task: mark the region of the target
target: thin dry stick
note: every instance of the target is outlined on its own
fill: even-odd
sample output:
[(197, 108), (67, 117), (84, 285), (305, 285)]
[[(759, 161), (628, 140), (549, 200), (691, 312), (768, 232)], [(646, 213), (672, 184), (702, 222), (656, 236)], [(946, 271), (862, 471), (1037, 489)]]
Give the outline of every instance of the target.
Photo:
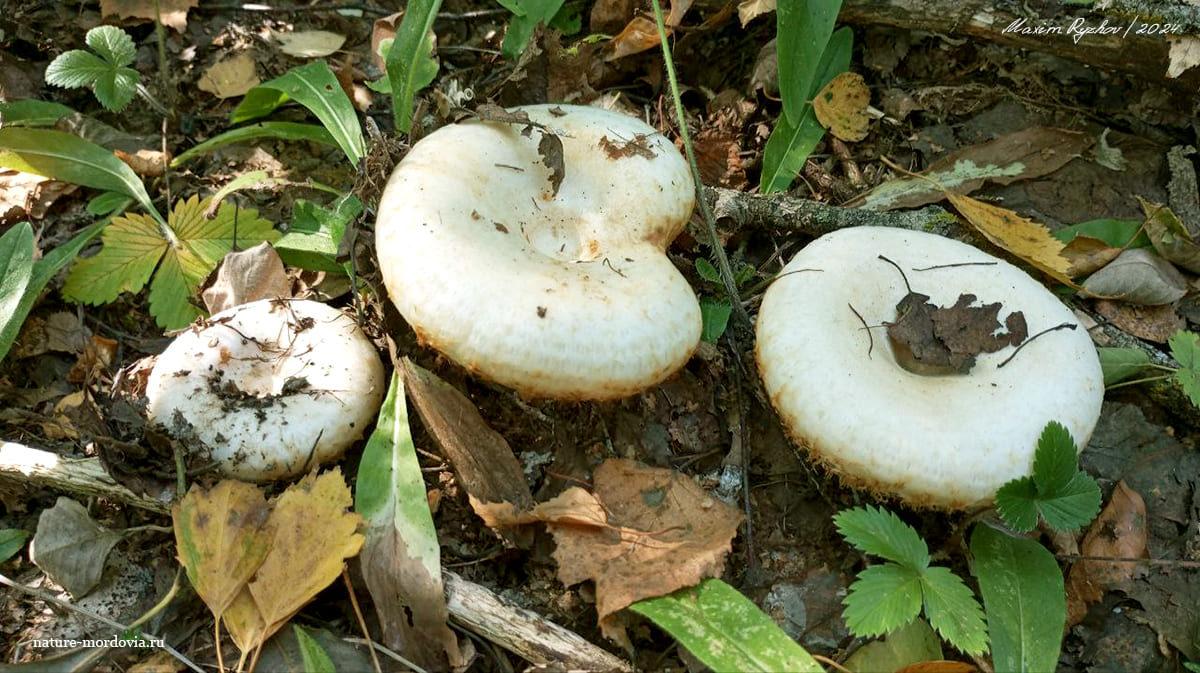
[(376, 673), (382, 673), (381, 665), (378, 659), (362, 612), (353, 586), (350, 579), (347, 568), (343, 565), (342, 576), (347, 590), (360, 628), (368, 645), (368, 648)]
[(819, 662), (830, 666), (843, 673), (854, 673), (854, 672), (834, 660), (824, 656), (823, 655), (810, 655)]

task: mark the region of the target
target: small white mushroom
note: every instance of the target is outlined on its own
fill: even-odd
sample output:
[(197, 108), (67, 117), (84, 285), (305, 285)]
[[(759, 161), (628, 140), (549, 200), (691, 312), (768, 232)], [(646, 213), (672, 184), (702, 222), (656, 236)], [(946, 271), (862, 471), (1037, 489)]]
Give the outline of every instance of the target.
[(337, 458), (362, 435), (378, 411), (384, 391), (383, 368), (375, 349), (351, 318), (324, 303), (298, 300), (262, 300), (225, 310), (177, 337), (159, 357), (146, 385), (149, 418), (173, 434), (197, 441), (226, 476), (259, 482), (294, 476)]
[[(625, 397), (660, 382), (685, 364), (698, 343), (701, 329), (699, 305), (693, 292), (664, 251), (683, 228), (694, 206), (694, 192), (687, 164), (672, 143), (649, 126), (630, 116), (589, 107), (544, 105), (514, 109), (545, 128), (531, 128), (523, 124), (473, 120), (440, 129), (416, 144), (391, 176), (378, 208), (376, 247), (383, 279), (393, 302), (421, 339), (473, 372), (533, 397), (598, 400)], [(561, 140), (564, 175), (556, 175), (556, 152), (547, 132)]]
[[(850, 484), (895, 496), (913, 505), (955, 509), (988, 504), (1003, 483), (1030, 473), (1038, 438), (1047, 422), (1058, 421), (1068, 428), (1080, 447), (1086, 445), (1098, 418), (1104, 390), (1098, 357), (1085, 329), (1056, 297), (1018, 268), (967, 245), (935, 235), (878, 227), (861, 227), (834, 232), (812, 242), (791, 261), (765, 295), (758, 318), (756, 355), (764, 386), (791, 437)], [(903, 269), (914, 291), (927, 295), (936, 307), (953, 307), (961, 294), (973, 294), (984, 304), (1001, 302), (999, 321), (1020, 310), (1031, 334), (1065, 323), (1076, 326), (1033, 337), (1003, 367), (1016, 348), (1010, 344), (993, 353), (981, 353), (967, 374), (928, 376), (902, 369), (881, 324), (897, 321), (897, 304), (909, 292), (896, 268), (878, 258), (882, 254)]]

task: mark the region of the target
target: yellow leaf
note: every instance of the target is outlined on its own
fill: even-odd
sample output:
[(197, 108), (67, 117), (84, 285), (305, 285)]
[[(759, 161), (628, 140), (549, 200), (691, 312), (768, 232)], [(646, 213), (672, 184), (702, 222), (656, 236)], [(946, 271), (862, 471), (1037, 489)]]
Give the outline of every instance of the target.
[(1025, 261), (1056, 280), (1070, 286), (1075, 286), (1069, 277), (1070, 261), (1063, 256), (1064, 244), (1052, 236), (1047, 228), (1009, 210), (985, 203), (947, 190), (946, 196), (958, 211), (983, 235), (993, 243)]
[[(248, 588), (243, 587), (226, 610), (222, 618), (227, 631), (241, 652), (243, 661), (250, 652), (264, 643), (274, 632), (269, 631)], [(241, 661), (237, 669), (241, 671)]]
[(220, 618), (268, 555), (272, 537), (268, 521), (269, 513), (263, 493), (256, 486), (233, 480), (224, 480), (208, 491), (194, 486), (173, 510), (173, 515), (178, 557), (197, 593), (216, 617)]
[(869, 117), (866, 111), (870, 102), (870, 92), (862, 76), (856, 73), (844, 72), (833, 78), (816, 96), (813, 101), (814, 111), (818, 122), (838, 138), (844, 141), (855, 142), (863, 140), (868, 133)]
[(355, 531), (363, 519), (357, 514), (346, 510), (352, 503), (351, 494), (338, 468), (318, 476), (309, 475), (280, 495), (271, 516), (271, 523), (275, 531), (273, 549), (259, 569), (248, 588), (267, 627), (268, 637), (341, 574), (344, 560), (358, 554), (365, 537)]

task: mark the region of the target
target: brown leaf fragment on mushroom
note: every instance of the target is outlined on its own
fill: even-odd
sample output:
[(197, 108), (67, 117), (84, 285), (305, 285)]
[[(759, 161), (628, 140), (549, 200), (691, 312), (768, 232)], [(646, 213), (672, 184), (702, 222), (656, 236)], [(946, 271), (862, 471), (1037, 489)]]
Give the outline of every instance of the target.
[(268, 242), (263, 242), (247, 250), (231, 252), (225, 255), (218, 267), (203, 287), (201, 295), (209, 313), (215, 314), (240, 305), (263, 299), (291, 298), (292, 283), (277, 252)]
[[(598, 614), (602, 633), (621, 644), (629, 642), (615, 614), (636, 600), (663, 595), (697, 583), (702, 579), (720, 575), (733, 538), (743, 518), (740, 511), (714, 498), (688, 477), (672, 470), (643, 467), (631, 461), (612, 459), (595, 469), (595, 504), (607, 513), (607, 526), (581, 525), (567, 521), (547, 524), (558, 545), (554, 553), (560, 580), (569, 586), (591, 578), (595, 581)], [(588, 505), (580, 512), (587, 522), (593, 519), (597, 509)]]
[(870, 103), (870, 93), (861, 74), (850, 72), (844, 72), (833, 78), (813, 99), (814, 112), (819, 123), (839, 139), (848, 142), (857, 142), (863, 140), (868, 132), (870, 119), (866, 110)]
[(1112, 262), (1089, 277), (1082, 285), (1086, 295), (1111, 299), (1118, 299), (1130, 303), (1151, 306), (1169, 304), (1182, 298), (1187, 293), (1187, 281), (1179, 271), (1167, 261), (1145, 248), (1139, 248), (1124, 251)]
[(250, 580), (271, 549), (272, 532), (268, 522), (269, 512), (264, 494), (254, 485), (234, 480), (223, 480), (208, 491), (194, 484), (185, 497), (173, 509), (172, 515), (176, 541), (176, 553), (193, 587), (218, 620)]
[[(1108, 504), (1086, 533), (1080, 546), (1080, 555), (1119, 558), (1145, 558), (1147, 551), (1146, 507), (1142, 496), (1127, 485), (1123, 480), (1115, 486)], [(1087, 604), (1100, 601), (1107, 590), (1126, 588), (1143, 566), (1128, 561), (1112, 562), (1089, 560), (1079, 560), (1071, 567), (1067, 581), (1067, 622), (1070, 627), (1082, 620), (1087, 611)]]
[(30, 544), (30, 559), (55, 582), (65, 588), (76, 600), (91, 591), (100, 581), (108, 554), (121, 538), (120, 534), (101, 525), (92, 519), (85, 508), (73, 499), (60, 496), (52, 508), (44, 510), (39, 517), (36, 532)]
[(1154, 306), (1142, 306), (1114, 300), (1097, 300), (1095, 306), (1096, 312), (1122, 331), (1138, 338), (1157, 343), (1166, 343), (1175, 332), (1186, 329), (1186, 321), (1178, 312), (1173, 304)]
[(543, 164), (551, 171), (548, 179), (551, 186), (551, 197), (556, 196), (565, 176), (565, 169), (562, 140), (557, 136), (551, 133), (543, 133), (537, 149)]
[(972, 226), (994, 244), (1002, 248), (1058, 281), (1070, 286), (1074, 285), (1069, 277), (1070, 263), (1062, 254), (1064, 244), (1053, 236), (1045, 226), (1023, 217), (1012, 211), (959, 194), (947, 191), (945, 196)]
[(606, 134), (599, 140), (599, 147), (604, 150), (606, 156), (613, 160), (637, 156), (647, 159), (653, 159), (656, 155), (647, 143), (647, 137), (643, 135), (638, 135), (628, 140), (610, 140)]
[[(520, 465), (505, 439), (486, 424), (475, 405), (461, 393), (429, 371), (404, 358), (402, 364), (404, 371), (406, 389), (424, 425), (454, 469), (460, 484), (469, 495), (474, 506), (478, 503), (510, 503), (519, 513), (531, 509), (534, 501)], [(526, 548), (533, 542), (532, 530), (513, 529), (501, 532), (502, 537), (509, 543), (519, 548)]]
[(1028, 330), (1023, 314), (1018, 310), (1007, 315), (1005, 324), (1006, 332), (996, 334), (1000, 327), (998, 316), (1001, 304), (997, 302), (976, 307), (970, 305), (977, 300), (973, 294), (961, 294), (954, 306), (935, 310), (931, 316), (935, 335), (953, 353), (966, 353), (971, 354), (995, 352), (1009, 345), (1018, 345), (1028, 337)]

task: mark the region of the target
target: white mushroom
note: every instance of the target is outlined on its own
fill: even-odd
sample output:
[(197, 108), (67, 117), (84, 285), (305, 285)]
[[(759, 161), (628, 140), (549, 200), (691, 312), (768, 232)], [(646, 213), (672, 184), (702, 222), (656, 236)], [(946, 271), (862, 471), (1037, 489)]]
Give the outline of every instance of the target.
[(298, 300), (262, 300), (225, 310), (177, 337), (159, 357), (149, 378), (146, 391), (150, 418), (175, 435), (197, 440), (225, 475), (260, 482), (293, 476), (340, 457), (349, 445), (360, 438), (380, 407), (384, 388), (383, 368), (375, 349), (351, 318), (324, 303)]
[[(686, 223), (695, 202), (688, 166), (671, 142), (638, 119), (592, 107), (542, 105), (515, 109), (543, 128), (492, 121), (469, 121), (440, 129), (416, 144), (391, 176), (378, 209), (376, 244), (383, 279), (392, 300), (421, 339), (469, 370), (530, 396), (571, 399), (611, 399), (630, 395), (658, 383), (685, 364), (698, 343), (701, 329), (700, 310), (692, 290), (664, 252)], [(557, 163), (550, 131), (561, 140), (563, 177), (553, 175)]]
[[(1067, 427), (1081, 448), (1086, 444), (1098, 418), (1104, 390), (1098, 356), (1085, 330), (1059, 300), (1020, 269), (967, 245), (931, 234), (878, 227), (861, 227), (834, 232), (812, 242), (789, 263), (764, 297), (757, 323), (757, 359), (764, 386), (791, 437), (850, 484), (893, 495), (914, 505), (954, 509), (987, 504), (1004, 482), (1029, 474), (1038, 438), (1047, 422), (1058, 421)], [(898, 364), (895, 350), (879, 325), (897, 321), (897, 304), (909, 293), (899, 271), (878, 256), (883, 255), (904, 270), (913, 291), (927, 295), (936, 307), (954, 307), (961, 294), (973, 294), (984, 304), (1001, 302), (999, 321), (1020, 310), (1031, 334), (1066, 323), (1075, 327), (1037, 335), (1016, 348), (1012, 343), (993, 353), (980, 353), (967, 374), (928, 376), (910, 372)]]

